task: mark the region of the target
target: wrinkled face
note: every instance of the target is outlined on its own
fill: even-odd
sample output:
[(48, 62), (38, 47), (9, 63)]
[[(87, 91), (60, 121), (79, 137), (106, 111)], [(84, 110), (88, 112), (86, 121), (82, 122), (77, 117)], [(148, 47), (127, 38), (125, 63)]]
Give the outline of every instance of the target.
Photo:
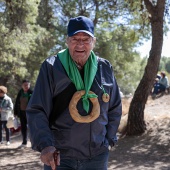
[(85, 33), (81, 32), (74, 35), (75, 36), (69, 37), (67, 39), (67, 43), (69, 51), (69, 52), (71, 56), (74, 61), (82, 66), (84, 65), (89, 57), (91, 51), (94, 47), (96, 40), (96, 38), (95, 37), (91, 37), (91, 36)]
[(22, 84), (22, 87), (25, 93), (26, 92), (28, 91), (30, 87), (30, 83), (28, 82), (26, 82)]

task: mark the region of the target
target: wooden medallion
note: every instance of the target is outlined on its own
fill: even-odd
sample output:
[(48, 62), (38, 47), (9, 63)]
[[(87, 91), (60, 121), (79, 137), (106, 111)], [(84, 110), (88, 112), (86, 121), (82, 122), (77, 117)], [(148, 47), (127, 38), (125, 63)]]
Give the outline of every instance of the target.
[[(70, 102), (69, 107), (70, 114), (74, 121), (75, 120), (76, 122), (83, 123), (89, 123), (93, 121), (99, 117), (100, 113), (100, 106), (98, 100), (98, 98), (90, 98), (88, 99), (92, 102), (93, 106), (92, 110), (90, 114), (86, 116), (83, 116), (78, 113), (77, 107), (76, 107), (78, 102), (85, 93), (85, 90), (83, 90), (75, 92)], [(95, 94), (94, 92), (90, 91), (89, 92), (89, 93), (94, 94)]]
[(105, 93), (102, 95), (102, 99), (105, 103), (109, 102), (110, 98), (109, 94)]

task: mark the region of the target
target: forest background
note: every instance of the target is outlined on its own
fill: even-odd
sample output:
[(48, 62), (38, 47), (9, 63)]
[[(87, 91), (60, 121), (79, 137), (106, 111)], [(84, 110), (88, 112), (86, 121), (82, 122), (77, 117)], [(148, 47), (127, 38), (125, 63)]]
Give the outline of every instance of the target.
[[(14, 0), (0, 0), (0, 64), (0, 84), (8, 87), (9, 94), (14, 100), (18, 91), (21, 87), (22, 80), (26, 78), (30, 80), (33, 88), (35, 84), (40, 67), (42, 63), (48, 56), (57, 54), (61, 49), (66, 48), (65, 41), (67, 34), (67, 25), (70, 18), (80, 15), (84, 15), (89, 17), (93, 20), (95, 27), (95, 35), (97, 38), (97, 42), (94, 51), (98, 56), (108, 59), (112, 63), (115, 75), (121, 90), (125, 95), (131, 93), (133, 94), (143, 75), (145, 67), (149, 56), (141, 57), (139, 52), (135, 49), (142, 44), (143, 40), (152, 38), (148, 17), (149, 13), (140, 11), (138, 2), (136, 2), (136, 7), (131, 8), (131, 4), (125, 0), (113, 1), (108, 0), (104, 1), (100, 0), (72, 0), (68, 1), (52, 0)], [(170, 55), (168, 56), (162, 56), (159, 65), (158, 71), (165, 70), (169, 77), (170, 69)], [(169, 29), (165, 24), (164, 30), (165, 34)]]
[[(151, 153), (151, 157), (156, 155), (156, 165), (162, 158), (162, 167), (165, 163), (164, 157), (169, 158), (169, 153), (166, 146), (162, 140), (166, 140), (165, 144), (169, 144), (169, 117), (165, 117), (164, 122), (161, 118), (159, 121), (163, 126), (157, 125), (161, 130), (152, 134), (152, 139), (150, 144), (146, 143), (142, 144), (144, 135), (139, 142), (137, 140), (140, 134), (144, 133), (149, 126), (145, 119), (144, 110), (157, 73), (164, 69), (169, 77), (170, 71), (170, 56), (161, 56), (163, 41), (163, 37), (168, 31), (170, 20), (169, 10), (170, 0), (142, 0), (138, 1), (132, 0), (0, 0), (0, 84), (8, 87), (8, 94), (14, 100), (18, 91), (21, 87), (22, 79), (26, 78), (30, 80), (33, 88), (34, 87), (41, 64), (48, 56), (57, 54), (61, 49), (66, 48), (65, 41), (67, 34), (66, 28), (70, 18), (80, 15), (85, 15), (93, 20), (95, 27), (95, 34), (97, 41), (94, 51), (98, 56), (108, 59), (112, 63), (115, 75), (121, 90), (125, 95), (131, 93), (133, 95), (127, 116), (127, 123), (123, 131), (123, 135), (131, 136), (136, 135), (128, 144), (126, 140), (121, 140), (124, 142), (122, 146), (126, 146), (123, 152), (117, 152), (122, 153), (119, 167), (122, 162), (129, 167), (129, 161), (125, 162), (122, 157), (130, 153), (134, 154), (134, 142), (139, 144), (141, 148), (136, 147), (137, 151), (141, 152), (143, 162), (139, 162), (143, 166), (146, 162), (146, 157), (148, 158), (148, 162), (146, 166), (150, 167), (152, 163), (147, 155), (143, 154), (148, 146), (148, 153)], [(158, 104), (156, 100), (150, 100), (156, 103), (151, 105), (151, 115), (153, 119), (155, 114), (160, 114), (160, 111), (165, 112), (165, 115), (169, 114), (169, 94), (165, 99)], [(142, 45), (142, 41), (152, 39), (151, 48), (146, 57), (141, 57), (136, 48)], [(153, 130), (157, 129), (154, 122), (149, 121), (149, 125), (153, 125)], [(126, 152), (130, 145), (132, 146), (132, 152)], [(133, 155), (133, 159), (137, 157), (141, 161), (140, 157)], [(146, 135), (145, 141), (148, 141), (148, 135)], [(157, 143), (158, 136), (160, 136), (160, 141)], [(166, 131), (162, 132), (162, 126)], [(153, 153), (150, 149), (154, 148)], [(161, 147), (157, 144), (161, 143)], [(135, 169), (137, 168), (135, 163)]]

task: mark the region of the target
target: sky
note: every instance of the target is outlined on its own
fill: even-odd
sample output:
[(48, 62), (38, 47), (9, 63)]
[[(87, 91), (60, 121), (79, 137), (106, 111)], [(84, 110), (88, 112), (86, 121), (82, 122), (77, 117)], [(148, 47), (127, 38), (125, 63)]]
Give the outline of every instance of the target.
[[(170, 32), (168, 32), (167, 36), (164, 36), (164, 40), (162, 50), (162, 56), (169, 57), (170, 57)], [(138, 49), (136, 50), (140, 52), (142, 58), (143, 57), (148, 56), (149, 54), (149, 52), (151, 48), (151, 40), (148, 41), (144, 43), (145, 44), (139, 47), (135, 49)]]

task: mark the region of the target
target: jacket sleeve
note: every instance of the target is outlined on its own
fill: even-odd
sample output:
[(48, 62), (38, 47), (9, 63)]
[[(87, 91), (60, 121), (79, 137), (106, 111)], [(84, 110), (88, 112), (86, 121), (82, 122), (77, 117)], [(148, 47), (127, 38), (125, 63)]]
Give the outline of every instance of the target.
[(27, 119), (30, 132), (30, 138), (32, 146), (33, 149), (41, 152), (45, 147), (50, 146), (54, 146), (52, 133), (49, 127), (49, 116), (51, 112), (52, 108), (53, 89), (52, 84), (53, 80), (52, 79), (51, 67), (52, 67), (46, 60), (42, 65), (39, 73), (35, 87), (32, 95), (29, 101), (26, 112), (27, 116)]
[(12, 101), (10, 97), (7, 97), (6, 101), (7, 99), (7, 106), (3, 107), (2, 106), (2, 111), (8, 113), (12, 111), (13, 109), (13, 105)]
[(107, 132), (107, 136), (109, 143), (110, 146), (115, 146), (113, 145), (117, 142), (117, 138), (116, 134), (120, 123), (122, 112), (122, 105), (121, 100), (119, 87), (118, 87), (113, 71), (111, 67), (111, 74), (113, 86), (112, 86), (110, 94), (110, 100), (108, 114), (108, 119)]

